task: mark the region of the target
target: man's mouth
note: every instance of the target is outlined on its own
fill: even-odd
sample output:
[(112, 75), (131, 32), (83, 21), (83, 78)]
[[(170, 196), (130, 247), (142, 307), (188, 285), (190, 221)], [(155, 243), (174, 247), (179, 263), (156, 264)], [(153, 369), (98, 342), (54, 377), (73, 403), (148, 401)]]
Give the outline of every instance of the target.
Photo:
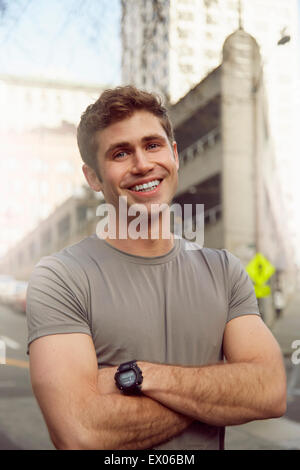
[(133, 186), (129, 188), (131, 191), (138, 192), (149, 192), (155, 190), (160, 184), (162, 180), (156, 179), (154, 180), (153, 180), (143, 184)]

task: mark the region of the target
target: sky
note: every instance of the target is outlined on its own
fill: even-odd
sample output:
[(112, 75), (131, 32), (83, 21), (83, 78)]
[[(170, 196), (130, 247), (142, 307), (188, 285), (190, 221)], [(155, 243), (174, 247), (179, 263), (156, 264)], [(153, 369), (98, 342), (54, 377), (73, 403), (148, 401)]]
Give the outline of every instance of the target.
[(87, 83), (116, 84), (120, 82), (120, 65), (121, 53), (120, 30), (120, 0), (0, 0), (0, 4), (4, 2), (7, 6), (6, 11), (0, 17), (0, 42), (1, 46), (0, 63), (0, 75), (6, 74), (11, 75), (40, 77)]
[[(121, 51), (120, 28), (121, 11), (120, 0), (0, 0), (0, 7), (3, 3), (7, 5), (6, 13), (0, 16), (0, 42), (1, 46), (0, 63), (0, 74), (49, 78), (77, 82), (116, 85), (121, 82)], [(300, 12), (300, 0), (298, 1)]]

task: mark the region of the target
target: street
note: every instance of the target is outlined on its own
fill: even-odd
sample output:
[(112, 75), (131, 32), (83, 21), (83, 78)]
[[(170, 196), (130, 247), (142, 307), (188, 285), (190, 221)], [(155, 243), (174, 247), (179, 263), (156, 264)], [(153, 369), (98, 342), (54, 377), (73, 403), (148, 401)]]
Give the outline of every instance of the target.
[(33, 450), (50, 450), (54, 448), (49, 438), (47, 429), (44, 423), (43, 418), (33, 394), (30, 381), (28, 363), (29, 359), (26, 353), (27, 330), (25, 315), (20, 312), (17, 312), (4, 305), (0, 305), (0, 339), (4, 340), (6, 345), (6, 364), (0, 364), (0, 450), (12, 450), (16, 449)]
[[(16, 449), (33, 450), (50, 450), (54, 448), (50, 440), (46, 426), (32, 391), (29, 374), (29, 359), (26, 353), (27, 328), (25, 315), (6, 306), (0, 304), (0, 339), (4, 340), (6, 345), (6, 364), (0, 364), (0, 450), (12, 450)], [(290, 357), (286, 355), (285, 362), (288, 380), (288, 408), (285, 416), (279, 419), (248, 423), (244, 425), (227, 428), (226, 435), (226, 449), (230, 450), (239, 449), (263, 449), (270, 450), (291, 448), (300, 450), (300, 365), (293, 364)]]
[(288, 393), (287, 410), (286, 416), (290, 419), (300, 423), (300, 364), (293, 364), (290, 360), (286, 366), (286, 370), (288, 367), (288, 390), (287, 388)]

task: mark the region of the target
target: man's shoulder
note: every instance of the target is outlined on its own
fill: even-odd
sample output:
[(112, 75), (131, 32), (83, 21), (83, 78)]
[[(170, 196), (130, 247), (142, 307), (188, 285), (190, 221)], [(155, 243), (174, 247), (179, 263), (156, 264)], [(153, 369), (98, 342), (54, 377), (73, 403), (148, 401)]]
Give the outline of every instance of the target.
[(246, 271), (241, 260), (229, 250), (224, 248), (210, 248), (182, 239), (182, 248), (181, 252), (183, 255), (182, 263), (191, 263), (197, 266), (201, 271), (209, 273), (223, 280), (231, 280), (238, 277)]
[(54, 272), (57, 274), (63, 274), (67, 271), (73, 273), (78, 273), (84, 271), (86, 267), (90, 262), (94, 252), (99, 256), (101, 252), (101, 243), (98, 244), (96, 252), (95, 249), (95, 235), (86, 237), (75, 243), (67, 246), (56, 252), (43, 256), (34, 267), (32, 274), (38, 273), (43, 269)]
[(224, 248), (212, 248), (200, 245), (196, 243), (182, 238), (182, 252), (186, 254), (197, 255), (197, 254), (207, 261), (213, 262), (217, 262), (227, 266), (240, 260), (229, 251)]

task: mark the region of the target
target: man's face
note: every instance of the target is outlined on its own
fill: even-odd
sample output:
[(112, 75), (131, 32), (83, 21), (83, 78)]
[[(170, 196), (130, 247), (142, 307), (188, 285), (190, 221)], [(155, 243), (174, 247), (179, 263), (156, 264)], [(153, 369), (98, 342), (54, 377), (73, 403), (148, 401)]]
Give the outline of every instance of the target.
[[(106, 202), (115, 206), (118, 213), (119, 196), (127, 196), (127, 206), (138, 203), (146, 206), (148, 213), (150, 213), (152, 204), (170, 203), (177, 189), (179, 164), (176, 143), (171, 146), (167, 136), (158, 118), (147, 111), (137, 111), (130, 117), (111, 125), (98, 133), (98, 148), (97, 159), (102, 181), (97, 180), (97, 189), (94, 184), (93, 189), (102, 191)], [(142, 189), (142, 184), (147, 184), (147, 188)]]

